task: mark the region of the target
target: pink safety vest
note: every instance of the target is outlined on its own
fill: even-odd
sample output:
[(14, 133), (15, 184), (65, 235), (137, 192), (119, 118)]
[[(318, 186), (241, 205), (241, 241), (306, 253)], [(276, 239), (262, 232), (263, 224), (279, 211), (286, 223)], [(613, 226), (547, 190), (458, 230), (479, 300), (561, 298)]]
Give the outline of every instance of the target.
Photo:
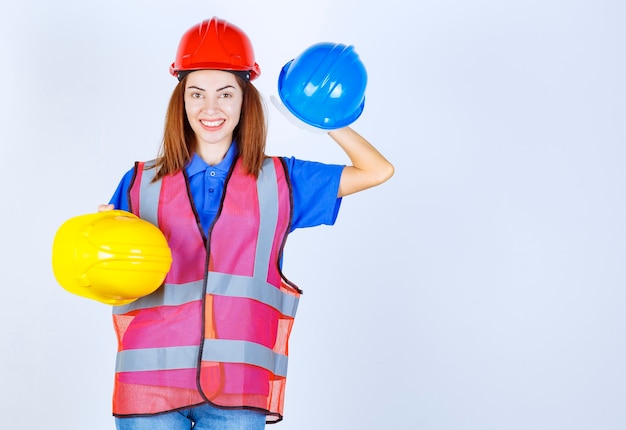
[(134, 182), (129, 190), (132, 212), (152, 222), (162, 230), (172, 250), (173, 262), (163, 286), (154, 293), (129, 304), (113, 308), (113, 319), (118, 341), (113, 410), (115, 416), (145, 415), (175, 410), (208, 402), (221, 407), (249, 408), (266, 412), (268, 423), (282, 420), (288, 356), (288, 341), (301, 291), (281, 274), (279, 263), (291, 221), (291, 195), (285, 167), (281, 158), (266, 158), (258, 180), (244, 173), (240, 160), (236, 162), (227, 180), (220, 211), (206, 241), (191, 200), (186, 177), (182, 171), (153, 182), (155, 170), (137, 162)]

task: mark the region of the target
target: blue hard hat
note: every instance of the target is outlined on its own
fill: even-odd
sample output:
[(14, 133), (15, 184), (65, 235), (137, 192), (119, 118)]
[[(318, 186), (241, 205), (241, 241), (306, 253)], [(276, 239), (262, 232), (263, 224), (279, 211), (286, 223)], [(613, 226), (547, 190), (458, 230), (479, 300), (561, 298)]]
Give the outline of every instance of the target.
[(355, 121), (363, 112), (367, 74), (365, 68), (352, 46), (333, 43), (318, 43), (308, 48), (296, 58), (290, 61), (282, 68), (278, 82), (278, 91), (281, 101), (293, 115), (308, 124), (318, 128), (331, 130), (344, 127)]

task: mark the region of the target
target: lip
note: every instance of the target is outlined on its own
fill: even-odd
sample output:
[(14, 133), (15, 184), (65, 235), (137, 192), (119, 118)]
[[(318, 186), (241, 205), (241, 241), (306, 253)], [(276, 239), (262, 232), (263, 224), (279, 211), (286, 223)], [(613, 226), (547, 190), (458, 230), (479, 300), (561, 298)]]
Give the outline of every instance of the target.
[(223, 119), (209, 120), (199, 120), (200, 123), (203, 128), (207, 130), (213, 131), (218, 130), (222, 128), (226, 122), (226, 120), (222, 118)]

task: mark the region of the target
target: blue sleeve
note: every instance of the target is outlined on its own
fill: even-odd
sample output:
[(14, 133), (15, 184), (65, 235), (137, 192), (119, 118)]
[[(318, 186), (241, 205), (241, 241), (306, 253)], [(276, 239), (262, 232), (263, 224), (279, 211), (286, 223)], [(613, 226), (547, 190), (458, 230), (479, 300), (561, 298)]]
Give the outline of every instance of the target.
[(128, 199), (128, 192), (134, 176), (134, 167), (124, 175), (111, 199), (108, 203), (114, 205), (115, 209), (129, 211), (130, 207)]
[(298, 228), (314, 227), (320, 225), (333, 225), (336, 221), (342, 198), (337, 197), (341, 175), (345, 166), (300, 160), (291, 157), (284, 159), (288, 169), (292, 188), (293, 206), (292, 231)]

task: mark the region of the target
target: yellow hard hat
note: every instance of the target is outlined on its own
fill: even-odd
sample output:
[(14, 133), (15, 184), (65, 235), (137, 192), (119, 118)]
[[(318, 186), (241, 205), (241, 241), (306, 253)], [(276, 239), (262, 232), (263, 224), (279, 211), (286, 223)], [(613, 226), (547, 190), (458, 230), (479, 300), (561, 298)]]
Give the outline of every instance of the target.
[(161, 286), (171, 266), (172, 258), (170, 249), (162, 232), (154, 225), (128, 212), (120, 210), (113, 210), (78, 216), (70, 219), (61, 225), (54, 238), (52, 257), (52, 265), (55, 278), (62, 287), (71, 293), (111, 305), (124, 305), (153, 292)]

